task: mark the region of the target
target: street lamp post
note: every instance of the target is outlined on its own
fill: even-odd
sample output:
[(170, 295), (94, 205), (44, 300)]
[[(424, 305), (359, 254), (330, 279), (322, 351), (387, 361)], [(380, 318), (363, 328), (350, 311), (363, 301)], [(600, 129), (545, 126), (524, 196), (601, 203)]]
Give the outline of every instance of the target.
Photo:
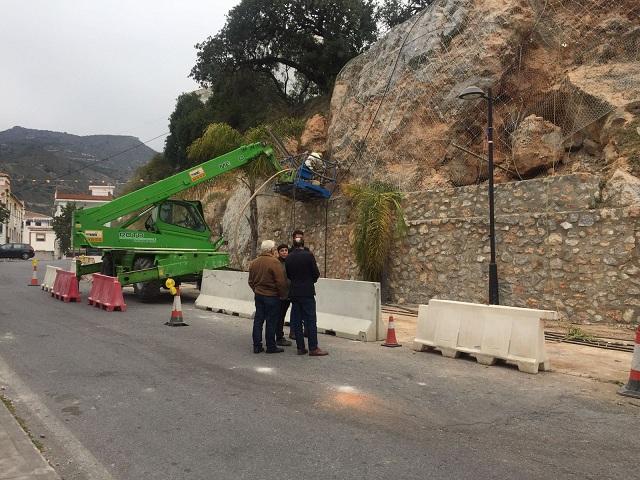
[(493, 150), (493, 99), (491, 87), (485, 92), (477, 86), (469, 86), (458, 97), (465, 100), (477, 99), (482, 98), (487, 100), (487, 132), (488, 154), (488, 170), (489, 182), (488, 189), (489, 205), (490, 253), (489, 276), (489, 303), (493, 305), (499, 305), (498, 274), (496, 260), (495, 233), (494, 194), (494, 173)]

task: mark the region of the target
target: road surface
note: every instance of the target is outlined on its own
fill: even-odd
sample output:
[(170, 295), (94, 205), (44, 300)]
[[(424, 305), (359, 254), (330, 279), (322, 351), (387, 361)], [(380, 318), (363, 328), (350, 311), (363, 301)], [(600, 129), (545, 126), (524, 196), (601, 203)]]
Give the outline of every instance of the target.
[(636, 478), (640, 435), (640, 407), (615, 394), (617, 386), (555, 373), (524, 374), (505, 366), (485, 367), (471, 361), (447, 359), (436, 353), (417, 353), (406, 347), (392, 349), (320, 335), (320, 346), (330, 351), (329, 357), (296, 356), (294, 347), (279, 355), (252, 354), (250, 320), (197, 310), (193, 306), (194, 292), (186, 294), (182, 304), (188, 327), (172, 328), (162, 325), (170, 318), (171, 298), (154, 305), (141, 304), (127, 292), (128, 311), (109, 313), (86, 305), (86, 282), (82, 304), (67, 304), (51, 298), (37, 287), (28, 287), (31, 262), (0, 262), (0, 383), (33, 433), (45, 446), (45, 455), (64, 479), (175, 479), (463, 479)]

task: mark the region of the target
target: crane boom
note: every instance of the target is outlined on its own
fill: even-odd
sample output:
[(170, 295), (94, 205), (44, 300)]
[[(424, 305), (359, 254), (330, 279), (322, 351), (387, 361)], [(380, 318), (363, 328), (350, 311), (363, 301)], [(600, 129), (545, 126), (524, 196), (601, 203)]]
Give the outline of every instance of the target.
[(115, 199), (104, 205), (76, 211), (74, 219), (74, 233), (78, 223), (82, 229), (102, 226), (119, 218), (164, 201), (174, 195), (227, 172), (243, 166), (250, 162), (260, 155), (265, 155), (277, 171), (283, 170), (273, 152), (272, 148), (261, 143), (246, 145), (162, 180)]

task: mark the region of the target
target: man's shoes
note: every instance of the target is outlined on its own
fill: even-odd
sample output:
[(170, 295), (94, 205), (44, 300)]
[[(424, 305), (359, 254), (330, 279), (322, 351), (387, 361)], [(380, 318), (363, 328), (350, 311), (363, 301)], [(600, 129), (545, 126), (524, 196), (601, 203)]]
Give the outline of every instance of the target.
[(285, 349), (276, 347), (277, 348), (271, 349), (267, 349), (266, 352), (267, 354), (280, 353), (284, 352), (284, 350)]
[(308, 352), (308, 350), (306, 349), (298, 349), (297, 352), (298, 355), (306, 355)]
[(283, 337), (276, 340), (276, 344), (279, 346), (291, 346), (292, 344), (292, 342), (287, 340)]
[(253, 353), (258, 354), (264, 351), (264, 348), (262, 347), (254, 347), (253, 349)]
[(324, 356), (328, 355), (328, 352), (320, 349), (321, 348), (317, 348), (313, 350), (312, 349), (309, 353), (309, 356)]

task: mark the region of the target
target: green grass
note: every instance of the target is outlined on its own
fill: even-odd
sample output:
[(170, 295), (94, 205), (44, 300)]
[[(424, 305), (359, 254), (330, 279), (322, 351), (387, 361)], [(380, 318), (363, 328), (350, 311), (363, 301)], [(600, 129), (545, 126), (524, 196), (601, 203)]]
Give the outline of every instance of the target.
[(567, 339), (575, 340), (590, 341), (594, 340), (593, 336), (589, 335), (585, 332), (579, 327), (573, 327), (569, 328), (567, 335)]

